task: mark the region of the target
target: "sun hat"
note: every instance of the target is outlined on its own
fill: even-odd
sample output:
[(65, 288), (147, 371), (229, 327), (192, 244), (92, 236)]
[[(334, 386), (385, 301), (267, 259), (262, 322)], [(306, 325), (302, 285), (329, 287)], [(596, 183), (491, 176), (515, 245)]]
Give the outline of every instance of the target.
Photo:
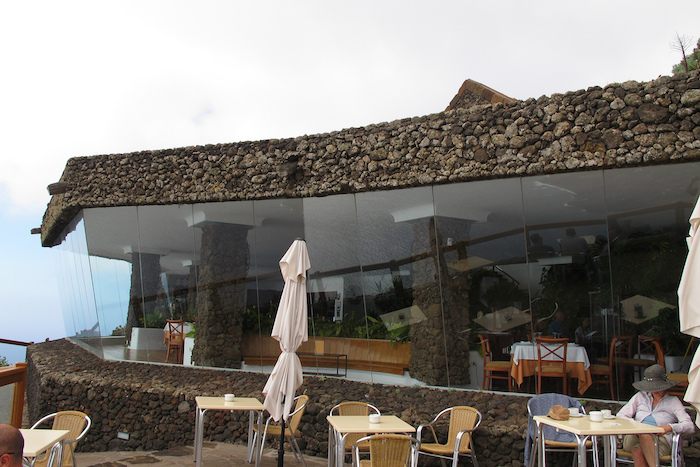
[(554, 405), (549, 411), (547, 415), (551, 418), (557, 420), (568, 420), (570, 415), (569, 410), (561, 405)]
[(645, 369), (643, 379), (637, 382), (634, 382), (633, 385), (637, 390), (647, 392), (654, 392), (666, 390), (674, 386), (679, 383), (668, 380), (664, 367), (658, 364), (655, 364)]

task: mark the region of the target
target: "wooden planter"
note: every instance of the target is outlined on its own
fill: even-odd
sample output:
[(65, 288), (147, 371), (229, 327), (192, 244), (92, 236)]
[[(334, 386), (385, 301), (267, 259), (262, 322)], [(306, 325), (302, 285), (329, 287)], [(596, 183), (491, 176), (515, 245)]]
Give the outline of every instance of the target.
[[(301, 345), (298, 351), (302, 365), (312, 367), (335, 368), (338, 362), (337, 355), (347, 356), (347, 365), (349, 369), (381, 372), (402, 375), (408, 368), (410, 360), (410, 343), (392, 342), (388, 340), (346, 338), (333, 337), (309, 337), (309, 340)], [(245, 363), (251, 365), (274, 365), (280, 353), (279, 343), (268, 335), (248, 335), (243, 337), (243, 358)]]

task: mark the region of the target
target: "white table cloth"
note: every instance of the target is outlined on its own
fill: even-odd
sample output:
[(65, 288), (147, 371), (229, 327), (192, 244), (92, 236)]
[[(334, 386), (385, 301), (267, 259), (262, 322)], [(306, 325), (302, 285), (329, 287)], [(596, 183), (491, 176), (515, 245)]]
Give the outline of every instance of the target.
[[(512, 349), (513, 363), (517, 365), (520, 360), (538, 360), (536, 344), (529, 342), (520, 342), (513, 344)], [(590, 366), (590, 362), (587, 352), (584, 347), (570, 343), (567, 347), (567, 362), (578, 362), (583, 363), (584, 369), (588, 370)], [(553, 355), (546, 356), (544, 360), (553, 360)]]

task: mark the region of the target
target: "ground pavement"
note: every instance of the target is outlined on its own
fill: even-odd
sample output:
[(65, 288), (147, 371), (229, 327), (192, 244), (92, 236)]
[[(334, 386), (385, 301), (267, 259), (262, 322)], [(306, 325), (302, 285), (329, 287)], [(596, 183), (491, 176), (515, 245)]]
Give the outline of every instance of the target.
[[(157, 467), (176, 466), (194, 467), (193, 449), (190, 445), (161, 451), (125, 451), (76, 453), (77, 465), (81, 467), (126, 467), (143, 464), (157, 464)], [(203, 442), (202, 467), (254, 466), (246, 463), (247, 449), (245, 445), (223, 443)], [(264, 452), (261, 462), (261, 467), (273, 467), (278, 465), (276, 449), (268, 448)], [(327, 466), (328, 458), (322, 458), (303, 456), (308, 467), (316, 467)], [(285, 450), (284, 466), (303, 466), (297, 462), (291, 452)]]

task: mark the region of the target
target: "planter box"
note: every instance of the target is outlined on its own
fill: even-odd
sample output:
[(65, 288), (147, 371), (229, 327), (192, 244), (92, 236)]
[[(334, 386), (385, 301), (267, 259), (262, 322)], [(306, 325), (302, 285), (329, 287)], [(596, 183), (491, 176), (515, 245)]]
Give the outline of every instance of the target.
[(131, 339), (129, 349), (138, 350), (166, 350), (163, 341), (164, 337), (164, 333), (163, 329), (153, 328), (132, 328)]
[[(337, 363), (336, 356), (340, 355), (347, 358), (347, 368), (368, 371), (373, 371), (403, 375), (408, 368), (410, 360), (410, 343), (391, 342), (387, 340), (326, 337), (310, 337), (308, 341), (301, 345), (297, 352), (300, 356), (303, 366), (336, 367)], [(274, 365), (280, 353), (279, 343), (268, 335), (248, 335), (243, 337), (243, 344), (242, 349), (244, 362), (249, 365)]]
[(194, 347), (195, 337), (184, 337), (184, 345), (183, 366), (193, 366), (192, 359), (192, 352)]

